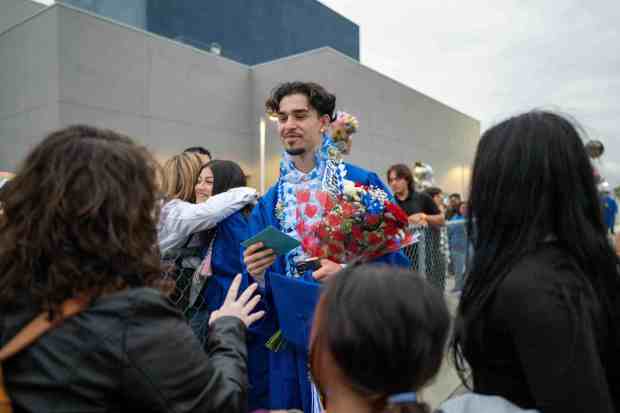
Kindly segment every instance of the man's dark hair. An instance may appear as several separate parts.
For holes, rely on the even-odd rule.
[[[461,199],[461,195],[458,193],[453,193],[449,195],[449,198],[458,198],[459,200]]]
[[[431,198],[436,196],[442,193],[442,192],[441,188],[437,187],[430,187],[426,189],[425,190],[425,191]]]
[[[404,179],[407,181],[408,188],[410,193],[415,192],[413,175],[411,169],[407,165],[403,164],[396,164],[389,167],[387,174],[387,179],[389,183],[389,179],[390,175],[393,171],[395,173],[397,178]]]
[[[157,244],[158,201],[156,180],[157,163],[146,149],[133,143],[131,139],[115,132],[87,126],[72,126],[52,133],[32,150],[9,185],[1,193],[0,237],[0,306],[11,305],[18,301],[18,295],[24,293],[34,305],[56,313],[63,301],[83,293],[95,298],[104,291],[149,284],[160,277],[162,270]]]
[[[203,155],[207,155],[210,158],[212,158],[210,151],[205,148],[201,146],[196,146],[192,147],[189,147],[182,152],[187,153],[195,153]]]
[[[266,112],[272,114],[279,112],[279,106],[281,101],[284,97],[296,94],[305,95],[311,107],[317,111],[320,117],[328,114],[330,121],[335,121],[335,111],[336,96],[328,92],[322,86],[315,83],[295,81],[283,83],[273,89],[270,96],[265,103]]]

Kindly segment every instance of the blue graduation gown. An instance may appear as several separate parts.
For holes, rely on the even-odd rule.
[[[302,278],[286,278],[286,266],[284,257],[279,256],[276,261],[266,272],[262,303],[266,312],[265,317],[253,326],[257,335],[269,338],[280,328],[288,344],[280,352],[267,352],[268,374],[260,377],[251,377],[251,386],[268,389],[268,405],[263,407],[271,409],[302,409],[307,413],[311,413],[311,394],[308,367],[308,343],[311,324],[321,285],[313,280],[309,273]],[[260,200],[249,220],[249,236],[253,236],[270,225],[280,229],[279,221],[275,216],[275,208],[277,201],[277,187],[273,186]],[[377,175],[350,164],[345,164],[347,172],[345,179],[366,185],[372,185],[384,189],[386,193],[391,194]],[[401,266],[410,266],[409,261],[403,253],[397,252],[379,258],[374,261]],[[266,354],[261,351],[259,358]]]
[[[200,313],[196,317],[200,323],[205,323],[209,314],[221,307],[234,277],[244,271],[244,266],[239,251],[241,247],[240,243],[250,237],[249,233],[248,220],[240,210],[218,224],[216,235],[213,245],[212,257],[211,262],[213,275],[209,279],[206,287],[202,292],[202,296],[205,301],[205,308],[200,308]],[[252,326],[247,333],[248,359],[248,374],[251,385],[248,396],[249,412],[268,406],[268,394],[267,381],[260,378],[268,376],[268,355],[269,351],[264,344],[269,338]],[[245,290],[250,284],[250,280],[247,274],[244,274],[239,291]],[[256,311],[262,309],[263,303],[260,303]],[[202,333],[207,334],[208,330]]]

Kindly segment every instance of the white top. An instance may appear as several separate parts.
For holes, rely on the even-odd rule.
[[[176,199],[166,202],[162,207],[158,227],[158,237],[160,249],[162,255],[171,248],[182,247],[191,234],[215,227],[218,223],[249,204],[257,202],[257,190],[247,187],[239,187],[211,197],[205,202],[196,204]]]

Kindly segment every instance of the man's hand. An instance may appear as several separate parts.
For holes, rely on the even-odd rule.
[[[239,318],[247,327],[264,316],[265,312],[262,311],[251,313],[260,300],[259,294],[251,298],[257,288],[257,284],[252,284],[237,298],[242,277],[239,273],[234,279],[229,289],[224,302],[220,308],[212,313],[209,320],[209,325],[219,318],[229,316]]]
[[[323,282],[327,280],[333,275],[342,270],[342,266],[339,264],[327,259],[321,259],[321,266],[318,270],[313,273],[313,277],[315,280]]]
[[[410,216],[409,216],[408,220],[410,224],[415,225],[424,225],[424,226],[428,225],[427,216],[426,214],[422,213],[417,213]]]
[[[244,251],[243,260],[249,274],[258,280],[262,280],[264,277],[266,269],[270,267],[275,262],[276,256],[271,249],[261,250],[263,248],[263,244],[259,242],[251,245]]]

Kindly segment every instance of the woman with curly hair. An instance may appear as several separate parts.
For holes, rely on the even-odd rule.
[[[240,277],[236,278],[222,307],[211,315],[211,328],[205,351],[181,315],[158,290],[148,287],[162,272],[157,241],[158,202],[155,163],[147,151],[115,132],[84,126],[74,126],[52,133],[28,156],[9,187],[0,196],[3,212],[0,218],[0,332],[0,354],[6,387],[15,406],[26,412],[64,411],[219,412],[241,412],[247,409],[246,328],[263,315],[251,312],[259,298],[249,299],[255,288],[250,287],[237,299]],[[35,336],[35,341],[17,351],[9,350],[17,336],[33,323],[45,326],[46,333]]]

